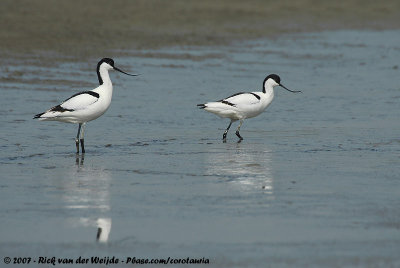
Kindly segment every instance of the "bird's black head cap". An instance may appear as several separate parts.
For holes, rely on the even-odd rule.
[[[114,67],[114,60],[110,58],[103,58],[103,59],[99,61],[98,65],[98,69],[99,67],[102,63],[106,63],[113,67]]]
[[[269,75],[265,78],[264,83],[264,85],[266,81],[271,78],[272,79],[277,83],[280,84],[281,79],[280,78],[278,75],[274,74],[271,74]]]
[[[269,75],[264,79],[263,84],[263,90],[264,94],[266,90],[265,88],[265,84],[268,79],[273,79],[276,83],[280,85],[280,77],[278,75],[274,74],[271,74]]]

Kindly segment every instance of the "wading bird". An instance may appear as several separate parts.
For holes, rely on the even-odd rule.
[[[245,119],[254,117],[262,113],[267,108],[274,98],[274,93],[273,88],[276,86],[280,86],[289,91],[294,93],[302,91],[294,91],[290,90],[281,84],[279,75],[271,74],[264,79],[262,92],[241,92],[221,100],[197,105],[202,109],[215,114],[223,118],[228,118],[231,120],[223,135],[223,141],[226,142],[226,136],[233,122],[241,120],[235,134],[239,137],[239,142],[243,139],[239,132],[244,120]]]
[[[34,118],[43,121],[57,121],[69,123],[74,123],[78,124],[78,132],[75,140],[77,153],[79,153],[79,142],[83,153],[85,153],[84,140],[84,130],[86,122],[96,119],[105,113],[109,107],[111,102],[113,89],[108,70],[115,70],[127,75],[134,76],[138,76],[135,74],[130,74],[125,72],[114,66],[114,62],[113,59],[108,58],[104,58],[97,63],[97,74],[100,86],[92,90],[80,92],[75,94],[58,105],[51,108],[45,112],[35,115]]]

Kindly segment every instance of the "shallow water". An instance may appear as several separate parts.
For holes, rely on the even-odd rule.
[[[79,91],[93,88],[97,80],[93,70],[96,63],[61,63],[55,67],[47,66],[38,67],[34,59],[16,60],[11,66],[1,66],[0,126],[2,131],[0,146],[0,207],[2,218],[0,233],[0,251],[3,256],[37,258],[41,256],[67,258],[99,256],[149,258],[208,258],[213,266],[330,267],[400,267],[400,201],[399,197],[400,125],[400,88],[399,83],[400,31],[371,32],[339,31],[285,36],[276,39],[239,43],[226,47],[170,49],[136,52],[132,58],[115,58],[116,65],[127,71],[141,73],[137,79],[113,73],[114,93],[112,105],[104,116],[86,125],[85,140],[87,152],[84,157],[76,157],[74,139],[78,126],[53,122],[40,122],[30,119],[36,114]],[[284,85],[293,90],[302,90],[303,94],[293,94],[276,87],[276,98],[268,110],[257,118],[246,120],[241,129],[244,141],[238,144],[233,125],[226,144],[221,142],[222,134],[229,122],[196,108],[197,103],[220,99],[238,91],[260,91],[265,75],[279,73]],[[96,243],[99,219],[102,225],[106,243]]]

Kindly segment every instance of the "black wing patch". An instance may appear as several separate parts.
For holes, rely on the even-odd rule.
[[[235,96],[243,94],[248,94],[245,92],[241,92],[234,94],[228,97],[218,101],[221,102],[226,99],[228,99]]]
[[[73,95],[64,101],[65,102],[72,98],[82,94],[88,94],[94,97],[99,98],[99,94],[95,92],[91,91],[82,91],[84,92],[80,92]]]
[[[72,109],[67,109],[60,106],[62,105],[57,105],[50,109],[50,111],[58,112],[73,111],[75,110]]]
[[[74,111],[74,109],[68,109],[61,106],[63,103],[77,96],[85,94],[88,94],[98,99],[100,95],[98,93],[91,91],[82,91],[84,92],[80,92],[73,95],[72,96],[65,100],[59,105],[52,107],[49,111],[57,112]]]
[[[225,100],[235,96],[243,94],[245,94],[245,92],[240,92],[235,94],[234,94],[226,98],[222,99],[217,102],[220,102],[231,106],[235,106],[236,105],[228,101]]]
[[[236,105],[232,103],[225,100],[221,100],[220,102],[231,106],[235,106]]]
[[[257,98],[259,100],[262,98],[258,95],[254,93],[249,93],[251,94]]]
[[[259,100],[262,98],[258,95],[254,93],[250,92],[239,92],[241,93],[237,93],[230,96],[224,99],[220,100],[219,101],[219,102],[232,106],[236,106],[236,105],[226,100],[228,99],[232,97],[233,97],[243,94],[251,94],[256,98]]]
[[[262,98],[258,95],[254,93],[250,92],[239,92],[241,93],[237,93],[230,96],[224,99],[220,100],[220,102],[221,102],[226,99],[228,99],[235,96],[243,94],[251,94],[259,100]]]

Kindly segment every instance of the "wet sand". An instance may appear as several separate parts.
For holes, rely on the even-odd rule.
[[[59,1],[45,0],[29,1],[2,0],[0,7],[0,57],[10,53],[14,56],[24,53],[33,53],[37,56],[43,56],[41,52],[52,53],[51,57],[63,55],[68,58],[91,56],[98,58],[106,54],[125,53],[130,50],[171,46],[216,45],[227,44],[236,40],[272,37],[283,33],[343,29],[400,29],[400,2],[395,0],[377,1],[363,1],[351,0],[330,2],[305,0],[293,1],[264,1],[260,0],[246,1],[215,1],[211,0],[193,1],[178,0],[174,1],[150,0],[128,1],[121,0]]]
[[[59,63],[56,67],[40,66],[34,61],[17,61],[13,66],[1,66],[1,73],[9,79],[1,81],[0,117],[0,213],[3,217],[0,232],[0,262],[5,257],[28,257],[89,258],[93,256],[127,258],[210,258],[210,267],[349,267],[400,267],[400,222],[398,185],[399,179],[400,141],[399,108],[400,92],[398,83],[400,50],[400,31],[333,31],[304,34],[288,34],[279,38],[236,43],[228,46],[175,48],[158,49],[115,59],[119,66],[140,71],[143,75],[131,77],[113,72],[111,76],[115,89],[110,109],[100,118],[87,124],[85,133],[86,155],[76,158],[74,139],[78,126],[53,122],[37,122],[31,117],[82,89],[91,89],[97,84],[94,66],[85,61]],[[272,70],[279,74],[285,86],[293,90],[302,90],[303,94],[293,94],[277,87],[273,104],[260,116],[245,121],[241,129],[244,141],[237,143],[234,123],[226,144],[220,140],[228,122],[197,108],[196,103],[218,99],[238,91],[259,90],[266,73]],[[107,242],[103,244],[95,243],[99,227]],[[123,264],[109,267],[129,267]]]
[[[3,226],[0,230],[0,267],[4,257],[48,257],[71,258],[99,256],[151,258],[210,258],[211,267],[400,267],[399,240],[400,221],[398,192],[400,143],[399,84],[395,77],[399,77],[399,3],[392,1],[379,2],[347,1],[338,5],[317,1],[234,2],[190,1],[5,1],[0,4],[0,55],[2,59],[0,70],[0,202]],[[123,70],[144,74],[135,78],[111,73],[115,91],[110,109],[104,116],[88,124],[86,135],[87,152],[85,157],[75,157],[74,139],[76,126],[54,122],[37,122],[30,118],[80,90],[92,89],[98,84],[94,70],[98,58],[112,56]],[[277,88],[274,102],[265,113],[244,123],[241,133],[245,140],[238,144],[233,131],[228,134],[228,143],[221,143],[221,136],[228,122],[197,109],[195,104],[223,97],[238,91],[259,90],[263,79],[270,72],[278,72],[287,88],[304,91],[295,95]],[[95,243],[99,228],[103,230],[105,244]]]

